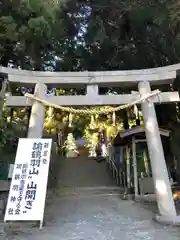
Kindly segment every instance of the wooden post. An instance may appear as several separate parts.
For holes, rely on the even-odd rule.
[[[31,115],[31,108],[29,107],[28,106],[26,110],[27,112],[26,113],[27,117],[26,130],[26,136],[27,138],[29,128],[29,124]]]
[[[154,104],[151,100],[147,100],[142,102],[142,110],[145,128],[147,142],[151,163],[154,185],[156,193],[158,207],[160,215],[155,217],[157,221],[159,221],[168,224],[180,224],[180,217],[178,217],[176,212],[175,205],[173,200],[170,182],[169,180],[167,168],[164,155],[162,144],[159,131],[156,114]],[[145,96],[147,94],[151,93],[151,90],[149,82],[141,82],[138,84],[139,92],[141,96]]]
[[[123,187],[126,188],[126,184],[127,180],[126,182],[127,179],[126,174],[127,176],[126,171],[126,149],[123,145],[122,149],[123,153],[123,168],[122,175],[123,183]]]
[[[45,112],[45,107],[42,103],[35,101],[34,102],[31,110],[31,114],[29,122],[28,138],[41,138],[43,133],[44,118]],[[39,97],[44,99],[46,96],[47,88],[45,84],[39,83],[35,85],[35,93],[34,91],[35,96]]]
[[[127,177],[126,175],[127,181],[127,194],[129,194],[130,193],[131,183],[130,168],[130,154],[128,144],[126,147],[126,173]]]
[[[120,185],[122,186],[123,184],[122,176],[123,172],[123,147],[120,147],[120,163],[119,176]]]
[[[134,187],[135,199],[139,194],[138,184],[138,180],[137,165],[136,150],[136,146],[135,137],[133,137],[132,140],[132,147],[133,163],[134,179]]]

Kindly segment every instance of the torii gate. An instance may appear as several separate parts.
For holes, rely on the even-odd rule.
[[[151,93],[151,86],[163,84],[171,84],[176,77],[180,68],[180,64],[175,65],[151,69],[124,71],[87,72],[37,72],[0,67],[0,73],[8,74],[7,76],[9,83],[16,83],[25,86],[35,86],[34,96],[52,103],[63,106],[82,106],[119,105],[129,103],[137,100],[141,97],[145,96]],[[155,111],[154,103],[176,102],[180,101],[178,92],[164,92],[159,94],[159,96],[153,96],[150,101],[148,100],[142,102],[141,104],[145,127],[148,148],[151,161],[152,171],[158,206],[160,215],[156,216],[156,220],[162,222],[172,224],[180,224],[180,217],[177,215],[174,203],[166,165]],[[43,104],[39,101],[27,100],[25,96],[8,96],[6,100],[6,105],[12,107],[23,107],[28,106],[32,107],[28,135],[29,138],[40,138],[42,137],[45,108]],[[47,87],[62,87],[67,86],[71,87],[86,86],[88,94],[80,96],[47,96]],[[114,87],[112,86],[119,86],[137,87],[138,92],[133,94],[113,95],[98,95],[98,86],[105,86]]]

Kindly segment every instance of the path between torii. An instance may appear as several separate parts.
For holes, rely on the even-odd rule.
[[[180,239],[180,232],[178,228],[164,227],[152,221],[153,214],[151,209],[144,208],[143,206],[132,201],[124,201],[120,199],[119,191],[108,174],[104,163],[96,163],[95,161],[83,159],[71,159],[63,161],[59,174],[58,184],[59,186],[56,195],[51,199],[51,203],[47,205],[45,212],[45,225],[42,231],[35,228],[16,230],[16,235],[13,230],[10,230],[5,233],[0,234],[0,239],[3,240],[59,240],[114,240],[118,239],[129,240],[153,240],[157,239],[172,240]]]

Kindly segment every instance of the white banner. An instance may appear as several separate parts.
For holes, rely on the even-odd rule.
[[[52,139],[19,139],[14,168],[10,190],[8,200],[4,221],[34,221],[43,220],[45,200],[46,196],[47,183],[48,177],[50,158],[51,151]]]

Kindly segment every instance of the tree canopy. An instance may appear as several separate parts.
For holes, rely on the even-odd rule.
[[[79,0],[75,1],[71,0],[48,1],[36,0],[0,0],[0,63],[4,66],[11,64],[22,69],[43,70],[59,71],[63,70],[68,71],[89,70],[133,69],[162,66],[178,62],[180,57],[179,28],[179,12],[180,6],[179,1],[175,0],[169,1],[156,1],[108,0]]]

